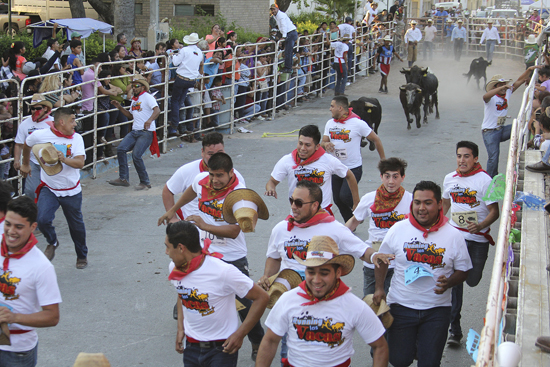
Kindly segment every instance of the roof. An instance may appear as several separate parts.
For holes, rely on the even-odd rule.
[[[38,22],[28,26],[35,29],[33,40],[33,46],[38,47],[44,39],[51,38],[52,30],[54,23],[58,23],[59,27],[64,30],[68,39],[70,39],[70,34],[76,31],[82,35],[82,38],[86,38],[96,31],[107,34],[112,34],[114,27],[110,24],[89,18],[74,18],[70,19],[61,19]]]

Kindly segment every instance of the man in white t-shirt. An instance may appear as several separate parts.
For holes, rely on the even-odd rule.
[[[323,192],[323,199],[321,207],[327,210],[332,214],[330,210],[332,199],[332,176],[337,175],[338,177],[345,178],[353,196],[353,204],[354,208],[358,204],[359,200],[357,181],[352,172],[338,159],[326,153],[320,144],[321,138],[321,134],[317,125],[306,125],[300,129],[297,149],[290,154],[283,156],[276,164],[266,185],[265,195],[277,198],[276,186],[286,177],[288,181],[289,190],[287,195],[291,196],[298,182],[304,180],[311,181],[318,184],[321,188]]]
[[[199,233],[196,226],[186,220],[175,223],[169,223],[166,229],[166,254],[171,258],[169,279],[177,291],[178,313],[176,343],[176,351],[183,355],[184,366],[208,365],[213,366],[237,366],[238,353],[244,338],[259,321],[264,312],[269,299],[268,294],[235,267],[220,260],[218,254],[208,252],[209,240],[202,249]],[[235,297],[249,300],[251,304],[250,310],[240,326],[235,303]],[[184,336],[187,344],[184,346]]]
[[[332,42],[327,39],[327,46],[329,41],[330,43],[330,48],[334,50],[334,58],[333,62],[332,67],[336,72],[335,95],[345,95],[345,90],[348,74],[349,67],[348,62],[348,55],[350,48],[353,48],[349,45],[350,35],[345,33],[339,40]]]
[[[42,56],[44,58],[48,60],[55,55],[56,51],[60,53],[60,46],[58,40],[55,38],[50,38],[47,42],[47,49]],[[53,64],[53,66],[48,70],[50,71],[55,70],[53,71],[58,71],[62,69],[61,63],[60,62],[59,57],[56,57],[56,59]]]
[[[468,273],[467,284],[471,287],[475,287],[480,282],[489,250],[489,244],[495,245],[489,233],[490,227],[499,217],[499,211],[498,202],[483,199],[491,182],[491,178],[482,168],[478,161],[478,147],[475,143],[468,141],[461,141],[456,144],[457,169],[445,176],[443,184],[443,213],[446,214],[451,208],[451,217],[450,224],[462,232],[466,243],[473,268]],[[458,347],[463,336],[460,323],[463,294],[463,283],[452,288],[452,302],[450,334],[447,343]]]
[[[120,144],[117,148],[117,155],[119,166],[119,178],[107,182],[115,186],[122,186],[126,187],[130,186],[129,179],[129,173],[127,161],[127,153],[132,149],[132,154],[133,162],[141,182],[134,188],[137,190],[143,190],[151,187],[150,182],[142,156],[149,147],[158,149],[158,144],[156,141],[156,127],[155,120],[159,116],[160,112],[156,99],[149,93],[149,85],[147,81],[144,77],[137,75],[132,82],[132,88],[133,94],[130,111],[121,106],[119,102],[113,100],[111,103],[123,114],[129,119],[133,119],[132,131],[126,135]]]
[[[40,144],[39,149],[33,149],[32,155],[40,156],[41,162],[40,183],[37,188],[35,201],[38,206],[38,226],[48,243],[44,253],[49,260],[53,260],[59,243],[53,223],[57,209],[61,206],[70,229],[70,234],[74,244],[77,257],[76,264],[76,269],[83,269],[87,267],[87,257],[86,232],[82,212],[82,188],[80,184],[80,171],[84,165],[85,157],[85,149],[82,136],[75,132],[76,122],[72,108],[63,107],[56,110],[53,127],[36,131],[26,139],[23,151],[23,163],[21,167],[21,173],[25,178],[31,171],[30,164],[31,148]],[[47,149],[45,144],[52,144],[57,154],[57,162],[53,165],[43,158],[43,151]]]
[[[36,246],[37,241],[32,232],[36,229],[37,208],[31,199],[23,195],[9,202],[6,214],[0,254],[0,263],[2,267],[2,281],[0,289],[0,322],[9,324],[11,345],[0,345],[0,367],[27,366],[37,366],[38,335],[35,328],[56,326],[59,321],[59,305],[61,298],[54,267]]]
[[[288,357],[282,360],[283,366],[305,367],[316,366],[351,366],[351,357],[354,353],[353,344],[354,331],[358,332],[366,343],[373,347],[373,367],[384,367],[388,365],[388,350],[387,343],[383,336],[385,329],[370,307],[350,291],[340,278],[351,272],[354,266],[354,256],[341,254],[335,241],[331,237],[318,235],[313,237],[304,260],[294,256],[302,267],[306,268],[304,281],[297,287],[282,294],[265,321],[268,330],[260,348],[256,367],[270,367],[279,343],[286,334],[288,339]]]
[[[359,184],[363,173],[362,166],[361,143],[363,137],[374,143],[377,151],[381,159],[385,159],[384,149],[381,141],[377,134],[373,131],[365,121],[361,120],[359,116],[355,114],[349,106],[348,99],[343,96],[336,96],[331,100],[330,111],[333,117],[325,125],[324,133],[321,145],[326,151],[333,154],[350,169]],[[338,207],[345,223],[353,216],[354,202],[353,197],[349,187],[344,180],[336,175],[332,176],[332,193],[334,201]]]
[[[394,273],[387,299],[394,320],[388,331],[388,343],[390,351],[390,363],[394,366],[410,366],[416,357],[420,366],[439,366],[445,345],[451,310],[451,288],[466,280],[468,270],[472,268],[471,262],[463,236],[457,229],[450,225],[442,210],[441,188],[432,181],[421,181],[414,188],[410,217],[393,225],[384,238],[379,252],[395,253]],[[387,265],[381,263],[379,268],[375,269],[376,285],[373,301],[377,305],[385,296],[383,280],[386,275]]]
[[[433,53],[434,45],[433,43],[437,32],[437,28],[433,25],[433,21],[432,19],[428,19],[427,24],[424,29],[424,38],[423,61],[427,61],[427,54],[429,50],[429,59],[432,60],[433,58]]]
[[[377,15],[379,11],[378,8],[378,3],[373,3],[366,9],[366,13],[362,23],[364,23],[368,26],[370,26]]]
[[[498,174],[498,165],[500,149],[500,143],[510,139],[511,129],[511,125],[505,125],[508,109],[508,101],[512,93],[516,91],[529,77],[534,69],[542,67],[540,66],[531,66],[524,71],[512,86],[508,85],[512,80],[510,79],[505,79],[499,74],[493,76],[486,86],[486,94],[483,95],[484,106],[484,119],[481,127],[482,131],[483,140],[486,147],[488,156],[487,168],[487,172],[492,178]]]
[[[356,34],[355,28],[353,25],[353,19],[349,16],[345,18],[345,23],[338,25],[339,30],[341,35],[348,35],[351,40],[351,44],[348,44],[347,60],[348,72],[348,78],[352,79],[354,64],[354,47],[351,45],[355,44],[355,32]]]
[[[14,155],[14,170],[20,170],[21,166],[21,155],[26,139],[35,131],[43,129],[49,129],[53,122],[54,118],[50,115],[53,106],[51,102],[46,100],[45,96],[41,94],[34,94],[31,101],[29,108],[31,115],[23,120],[18,126],[17,133],[15,138]],[[25,195],[33,199],[35,198],[35,191],[40,182],[40,166],[35,157],[31,155],[30,160],[31,170],[31,174],[26,178],[24,190]]]
[[[239,177],[235,174],[231,157],[222,151],[211,156],[209,160],[208,172],[203,172],[196,176],[191,186],[186,189],[175,205],[171,208],[159,219],[158,224],[166,223],[172,220],[178,209],[197,198],[199,214],[187,216],[186,221],[192,221],[200,230],[200,237],[203,247],[207,240],[211,242],[211,249],[222,254],[225,262],[233,265],[249,277],[249,267],[247,257],[247,248],[244,234],[238,224],[231,224],[224,221],[222,211],[223,203],[227,195],[234,190],[245,187],[244,183],[239,181]],[[252,345],[252,358],[255,359],[264,331],[259,321],[248,334],[249,339]],[[239,312],[241,320],[245,319],[251,306],[251,301],[238,296],[238,300],[246,307]]]
[[[410,213],[410,206],[412,199],[412,194],[404,189],[402,183],[405,178],[405,171],[407,164],[404,160],[393,157],[379,161],[378,167],[382,183],[378,189],[363,196],[353,214],[352,218],[346,222],[346,227],[353,231],[369,217],[369,237],[365,242],[377,252],[386,234],[393,225],[402,220]],[[375,293],[375,282],[374,265],[367,262],[363,262],[364,284],[363,290],[364,296]],[[389,288],[394,271],[394,265],[390,264],[384,283],[384,289],[387,294]]]

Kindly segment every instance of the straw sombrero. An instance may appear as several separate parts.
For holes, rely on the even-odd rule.
[[[299,273],[291,269],[285,269],[280,272],[268,278],[268,280],[270,287],[268,294],[270,298],[268,303],[267,308],[271,309],[275,304],[279,298],[283,293],[296,287],[303,281]]]
[[[146,91],[148,92],[150,88],[149,84],[145,78],[141,75],[137,75],[133,78],[132,82],[139,83],[143,85],[144,86]]]
[[[51,110],[53,107],[52,103],[45,98],[44,95],[38,93],[33,95],[31,101],[26,103],[30,106],[39,105],[49,107]]]
[[[373,299],[373,294],[369,294],[362,299],[364,300],[367,304],[374,312],[380,319],[386,329],[390,327],[393,322],[393,317],[390,312],[390,308],[383,298],[378,306],[374,304]]]
[[[52,143],[46,143],[42,144],[35,144],[32,148],[32,152],[36,158],[39,163],[41,167],[47,175],[52,176],[57,174],[62,171],[63,167],[61,162],[59,161],[57,153],[58,151],[53,145]]]
[[[111,365],[108,360],[103,353],[88,353],[80,352],[73,366],[74,367],[110,367]]]
[[[355,261],[354,257],[350,255],[340,255],[338,247],[335,241],[331,238],[327,236],[313,236],[309,243],[306,258],[305,260],[301,260],[296,254],[292,255],[297,262],[307,267],[315,267],[327,264],[339,264],[342,268],[342,276],[349,274],[353,269]]]
[[[228,223],[238,223],[242,231],[246,233],[250,232],[254,232],[255,226],[258,219],[268,220],[269,216],[269,212],[265,203],[261,197],[254,190],[241,188],[233,191],[225,198],[222,209],[224,220]]]
[[[501,74],[497,74],[493,76],[487,84],[485,88],[486,92],[487,92],[495,87],[494,86],[498,83],[504,83],[508,84],[508,83],[512,82],[512,79],[504,79],[502,75]]]

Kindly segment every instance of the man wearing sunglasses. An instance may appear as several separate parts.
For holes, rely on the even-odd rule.
[[[14,157],[14,169],[20,170],[21,166],[21,153],[26,140],[33,132],[43,129],[49,129],[54,120],[51,115],[52,103],[46,99],[44,95],[40,94],[34,94],[29,105],[31,115],[26,118],[19,124],[15,138]],[[25,181],[24,191],[25,195],[33,199],[35,198],[35,191],[40,181],[40,166],[33,154],[30,159],[31,172]]]

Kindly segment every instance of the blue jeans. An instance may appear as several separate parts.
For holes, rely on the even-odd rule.
[[[288,71],[292,69],[293,63],[293,49],[298,37],[297,31],[293,29],[293,31],[288,32],[286,37],[285,44],[285,50],[284,48],[285,56],[285,67],[286,71]]]
[[[210,118],[210,126],[218,126],[219,124],[219,114],[215,114],[217,115],[211,115]],[[216,110],[212,109],[211,112],[213,114],[221,112],[219,111],[221,110]]]
[[[69,227],[71,238],[74,243],[77,258],[86,260],[88,251],[86,244],[86,231],[81,208],[82,206],[82,192],[72,196],[58,197],[47,187],[43,187],[40,192],[39,199],[37,204],[38,208],[38,212],[37,221],[39,230],[43,233],[45,238],[50,245],[55,245],[57,242],[57,237],[53,223],[57,209],[61,206]]]
[[[251,343],[259,345],[264,335],[264,331],[261,325],[260,320],[257,323],[248,334],[248,337]],[[248,261],[246,257],[233,261],[225,261],[225,262],[233,265],[239,269],[242,273],[249,277],[249,270]],[[237,300],[242,303],[246,308],[240,311],[239,310],[239,314],[241,321],[245,320],[248,314],[250,308],[252,304],[252,301],[246,298],[241,298],[236,296]]]
[[[363,286],[364,296],[369,294],[373,294],[375,291],[375,277],[374,270],[367,267],[363,266],[364,280],[364,288]],[[391,281],[394,273],[394,269],[388,269],[386,277],[384,283],[384,290],[386,294],[388,294]]]
[[[486,40],[486,56],[488,62],[492,61],[494,51],[497,40]]]
[[[348,76],[352,77],[355,73],[354,72],[354,47],[352,43],[351,43],[347,46],[349,46],[349,49],[347,54],[348,56],[347,64],[348,68]]]
[[[266,111],[267,101],[268,96],[268,92],[267,91],[265,92],[258,93],[260,102],[259,103],[261,108],[260,111],[262,112]]]
[[[348,221],[353,215],[353,198],[349,187],[346,178],[341,178],[336,175],[332,175],[332,190],[333,198],[334,202],[338,208],[344,220],[344,223]],[[354,175],[358,184],[362,177],[362,166],[351,169],[351,171]]]
[[[246,118],[251,117],[255,114],[259,112],[260,112],[260,105],[258,104],[252,104],[247,107],[245,107],[242,111],[242,117]]]
[[[297,76],[298,84],[297,92],[299,96],[300,95],[304,93],[304,89],[303,85],[305,84],[306,80],[306,75],[304,74]]]
[[[546,149],[548,150],[545,153],[545,154],[542,159],[542,162],[547,164],[550,165],[550,160],[549,162],[550,156],[550,149]]]
[[[25,183],[24,190],[25,195],[34,200],[35,198],[35,191],[41,180],[40,177],[41,170],[40,165],[34,163],[30,160],[31,171],[31,175],[26,177]]]
[[[433,49],[434,47],[433,42],[429,41],[424,41],[423,54],[423,60],[427,60],[427,54],[429,50],[429,59],[432,60],[433,58]]]
[[[129,173],[127,161],[127,152],[132,151],[133,162],[141,183],[149,186],[150,182],[142,156],[152,143],[153,137],[153,131],[132,130],[121,142],[117,149],[117,154],[119,166],[119,175],[120,179],[129,181]]]
[[[233,354],[223,353],[223,347],[219,347],[202,349],[199,344],[186,342],[186,347],[183,354],[183,362],[185,367],[236,367],[238,360],[238,352]]]
[[[121,115],[125,118],[124,122],[128,121],[128,120],[119,110],[115,110],[110,112],[109,113],[109,125],[113,125],[118,122],[119,116],[120,115]],[[110,139],[114,140],[115,136],[114,128],[113,127],[109,127],[106,131],[106,137],[108,140]],[[127,125],[122,126],[124,127],[127,130]],[[122,127],[121,128],[121,136],[122,134]],[[126,131],[124,135],[126,135],[127,131]]]
[[[34,348],[28,351],[24,352],[13,352],[0,350],[0,367],[35,367],[37,364],[37,355],[38,343]]]
[[[190,100],[187,96],[189,89],[194,87],[195,83],[194,81],[188,81],[182,79],[178,76],[175,80],[173,86],[171,100],[171,128],[177,132],[180,120],[180,116],[179,112],[182,105],[183,104],[188,107],[192,105]],[[186,112],[186,120],[192,119],[193,112],[193,108],[188,108]],[[188,129],[186,130],[192,131],[194,128]]]
[[[488,174],[492,177],[496,176],[498,173],[498,168],[500,148],[500,143],[506,141],[510,139],[511,131],[511,125],[507,125],[498,130],[491,130],[482,132],[484,144],[485,144],[488,156],[487,167],[486,169]]]
[[[248,87],[244,86],[238,85],[236,93],[235,102],[235,103],[234,107],[238,117],[244,117],[244,106],[246,102],[246,95],[248,91]]]
[[[406,367],[411,365],[417,356],[418,359],[417,367],[439,367],[446,341],[451,307],[437,307],[425,310],[416,310],[395,303],[390,306],[390,312],[394,319],[392,324],[388,331],[388,344],[390,352],[390,363],[395,367]]]
[[[291,104],[293,97],[294,99],[295,93],[296,79],[295,77],[291,77],[287,82],[287,88],[288,92],[286,94],[286,98]]]
[[[489,243],[487,242],[482,243],[473,241],[467,241],[466,242],[470,258],[472,262],[473,268],[468,271],[468,276],[466,282],[470,287],[474,287],[478,285],[481,279],[486,261],[488,256],[489,248]],[[463,283],[462,283],[452,288],[452,301],[451,318],[450,333],[454,335],[462,335],[462,331],[460,323],[461,317],[461,311],[463,300]]]
[[[106,112],[100,111],[97,112],[104,112],[102,113],[98,113],[97,116],[97,145],[101,144],[101,140],[100,142],[101,137],[105,137],[106,131],[105,129],[98,130],[101,128],[105,127],[109,125],[110,118],[110,114]],[[97,156],[99,157],[103,156],[104,147],[102,146],[101,146],[97,148]]]
[[[333,63],[332,67],[336,71],[337,77],[336,75],[336,80],[335,93],[339,93],[344,94],[347,80],[348,71],[346,65],[343,61],[342,64],[337,63]],[[340,71],[340,66],[342,67],[342,71]]]

